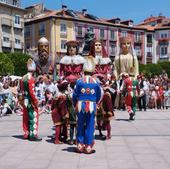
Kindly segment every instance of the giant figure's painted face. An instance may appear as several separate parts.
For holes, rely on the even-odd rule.
[[[47,63],[49,56],[49,44],[45,44],[42,43],[38,44],[38,52],[39,60],[42,65],[45,65]]]
[[[125,43],[124,41],[121,45],[123,54],[128,54],[130,50],[131,43],[127,41]]]
[[[126,55],[127,54],[130,52],[131,52],[131,39],[128,37],[121,37],[120,40],[121,53]]]
[[[76,53],[77,49],[77,47],[73,45],[69,45],[71,46],[68,46],[68,52],[69,56],[73,56],[76,55],[77,51]]]
[[[101,54],[102,50],[102,46],[100,42],[96,42],[95,45],[95,53],[97,54]]]

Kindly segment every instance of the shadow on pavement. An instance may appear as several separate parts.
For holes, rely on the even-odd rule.
[[[127,119],[114,119],[117,121],[127,121],[128,122],[132,120]]]
[[[55,144],[54,143],[54,139],[50,138],[52,139],[47,139],[46,142],[51,143]]]
[[[25,138],[23,138],[23,135],[13,135],[12,137],[23,140],[25,140]]]
[[[76,151],[76,147],[68,147],[64,149],[62,149],[62,151],[73,152],[71,153],[76,153],[75,149]]]
[[[106,140],[106,136],[105,135],[101,136],[99,135],[95,135],[95,140],[99,140],[103,141]]]

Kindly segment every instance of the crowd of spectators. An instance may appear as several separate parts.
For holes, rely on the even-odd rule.
[[[150,109],[166,109],[170,108],[170,81],[165,71],[160,75],[154,75],[156,76],[150,78],[146,78],[143,74],[139,74],[138,76],[139,86],[141,91],[143,91],[141,95],[138,98],[137,106],[139,111]],[[20,78],[17,78],[13,79],[9,76],[5,76],[0,78],[0,116],[2,116],[10,114],[15,113],[18,115],[22,115],[22,108],[19,103],[18,100],[18,92],[17,90]],[[45,76],[39,76],[36,80],[35,90],[39,101],[40,113],[50,113],[51,111],[51,103],[53,96],[58,94],[57,93],[59,92],[58,87],[59,82],[60,84],[60,78],[58,81],[54,81],[47,75]],[[112,94],[113,104],[114,102],[114,107],[117,109],[124,109],[123,99],[123,95],[117,91],[116,83],[114,78],[110,77],[110,90]],[[118,105],[115,103],[116,97],[117,95],[121,95],[121,99]]]

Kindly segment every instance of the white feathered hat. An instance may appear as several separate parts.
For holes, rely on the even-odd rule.
[[[36,69],[36,65],[34,61],[30,58],[27,62],[27,67],[28,71],[35,71]]]
[[[40,38],[40,40],[38,42],[38,44],[49,44],[49,41],[44,37]]]

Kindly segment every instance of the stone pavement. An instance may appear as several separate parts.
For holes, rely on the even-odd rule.
[[[127,112],[123,111],[116,111],[116,120],[112,120],[111,124],[112,126],[112,136],[111,140],[105,141],[97,140],[95,145],[96,153],[90,155],[73,153],[74,146],[64,144],[62,145],[57,145],[53,144],[48,136],[53,135],[51,116],[47,114],[40,115],[39,135],[43,138],[42,142],[32,142],[22,139],[22,116],[13,115],[0,118],[0,169],[170,169],[170,110],[147,110],[147,112],[137,112],[136,120],[132,122],[127,120],[128,116]],[[95,134],[99,134],[97,130]]]

